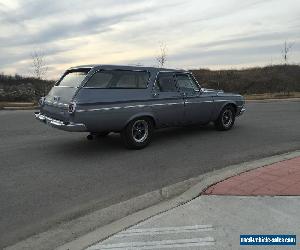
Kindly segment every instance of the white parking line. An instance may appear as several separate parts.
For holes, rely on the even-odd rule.
[[[117,249],[127,250],[144,249],[142,250],[151,249],[173,248],[178,247],[183,248],[190,247],[205,246],[209,246],[214,245],[215,241],[214,238],[210,237],[206,237],[202,238],[185,239],[171,240],[152,241],[134,242],[119,243],[109,244],[98,244],[87,249],[90,250],[113,250],[111,249],[119,250]]]
[[[135,236],[148,235],[169,234],[190,233],[197,232],[210,231],[214,229],[212,225],[194,225],[192,226],[187,226],[171,227],[151,228],[149,228],[129,229],[119,233],[113,237],[121,238],[119,237],[128,237]]]

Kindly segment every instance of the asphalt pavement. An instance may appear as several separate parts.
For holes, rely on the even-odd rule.
[[[224,132],[216,131],[213,126],[203,127],[165,129],[157,132],[150,146],[140,151],[131,151],[124,148],[118,135],[114,134],[110,135],[106,138],[89,141],[85,139],[85,133],[70,133],[56,130],[40,123],[34,119],[32,111],[0,111],[0,248],[18,241],[30,235],[44,230],[63,220],[71,219],[70,215],[78,216],[95,208],[95,204],[105,207],[186,179],[229,165],[290,151],[300,149],[300,102],[288,101],[281,102],[248,103],[245,115],[237,119],[235,128],[230,131]],[[75,215],[71,211],[82,211]]]

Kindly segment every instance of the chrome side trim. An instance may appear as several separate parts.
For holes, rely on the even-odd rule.
[[[85,112],[100,111],[104,111],[117,110],[121,109],[138,108],[152,107],[159,106],[165,106],[180,105],[184,105],[184,103],[182,102],[178,103],[160,103],[156,104],[142,105],[132,105],[124,106],[106,107],[93,109],[89,109],[83,110],[85,109],[76,110],[76,112]]]
[[[220,99],[222,100],[214,100],[214,102],[228,102],[230,100],[224,100]]]
[[[203,103],[211,103],[215,101],[209,100],[205,100],[207,101],[193,102],[189,102],[187,101],[184,103],[189,104],[193,104],[198,103],[196,104]]]
[[[37,112],[35,113],[34,114],[36,119],[46,124],[55,128],[71,132],[82,132],[87,131],[86,127],[84,124],[78,123],[68,122],[70,123],[65,123],[62,121],[54,119],[50,117],[44,115],[38,112]]]
[[[164,103],[158,104],[153,104],[149,105],[150,107],[159,106],[165,106],[180,105],[184,105],[184,102],[179,102],[181,103],[166,103],[162,104]]]

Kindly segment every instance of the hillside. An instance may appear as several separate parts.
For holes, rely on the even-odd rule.
[[[24,77],[16,74],[15,76],[0,74],[0,102],[6,101],[21,102],[36,101],[42,96],[49,92],[55,81],[42,80],[30,77]]]
[[[264,67],[250,68],[238,70],[223,70],[217,71],[205,69],[191,70],[201,85],[202,87],[218,89],[222,89],[226,91],[238,93],[246,95],[269,93],[281,93],[288,94],[291,92],[300,92],[300,66],[296,65],[275,65]],[[49,81],[37,79],[30,77],[25,77],[18,75],[13,76],[9,75],[0,74],[0,101],[15,101],[20,102],[33,101],[37,101],[40,96],[44,96],[50,89],[53,85],[55,81]]]
[[[284,93],[295,92],[300,92],[300,65],[275,65],[264,67],[250,68],[238,70],[226,70],[214,71],[205,69],[191,70],[201,85],[207,88],[222,89],[226,91],[239,93],[242,94],[249,94],[276,93],[280,92]]]

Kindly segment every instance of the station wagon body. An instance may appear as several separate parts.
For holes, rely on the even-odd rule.
[[[75,132],[91,132],[90,136],[98,134],[106,134],[110,132],[124,132],[131,123],[142,118],[146,120],[147,129],[159,128],[192,124],[206,124],[210,122],[220,122],[220,116],[225,107],[229,107],[232,113],[231,122],[227,128],[223,126],[223,131],[232,127],[235,117],[242,114],[245,110],[244,105],[244,99],[241,95],[226,93],[222,91],[203,89],[189,71],[148,67],[123,66],[111,65],[86,65],[69,68],[51,90],[47,96],[40,100],[40,111],[35,113],[35,118],[58,129]],[[141,125],[136,134],[145,128]],[[126,134],[135,133],[129,129]],[[148,135],[152,134],[149,129]]]

